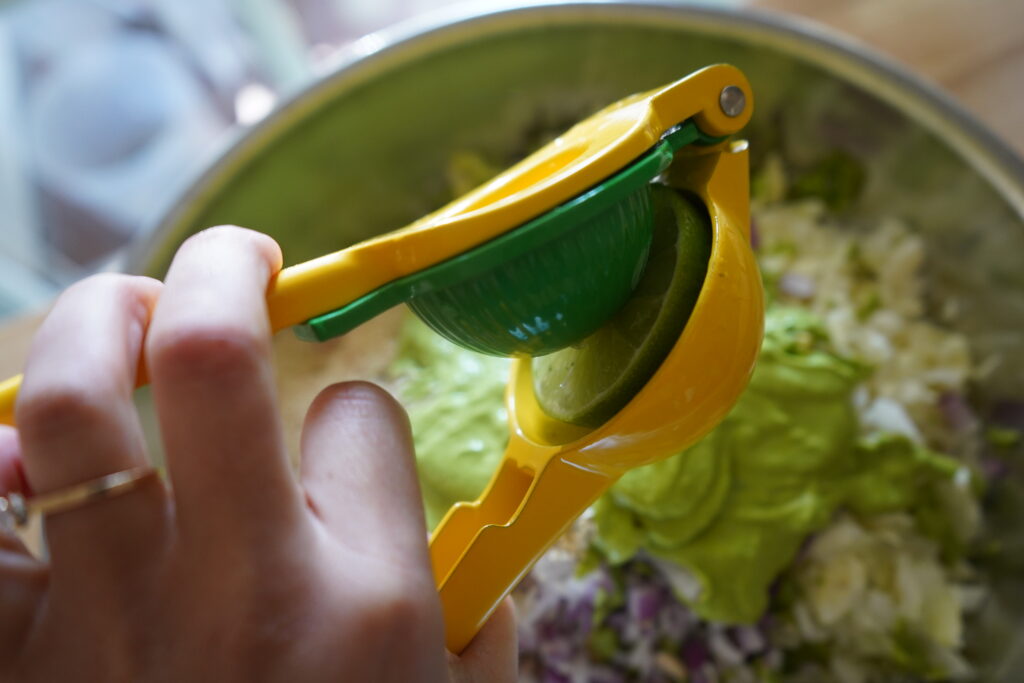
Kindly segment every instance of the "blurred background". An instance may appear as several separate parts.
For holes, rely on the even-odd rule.
[[[444,4],[447,0],[379,0],[356,2],[341,0],[21,0],[0,2],[0,318],[44,305],[60,288],[96,270],[115,266],[118,254],[128,241],[141,235],[172,198],[238,130],[262,118],[276,102],[314,78],[340,46],[398,20]]]
[[[279,102],[330,67],[354,40],[391,24],[453,4],[445,0],[0,0],[0,321],[43,308],[62,287],[94,271],[115,267],[127,243],[144,235],[183,187],[242,129],[257,122]],[[948,90],[1019,152],[1024,152],[1024,2],[1013,0],[754,0],[750,2],[723,0],[717,3],[780,11],[826,23],[886,53]],[[9,321],[0,328],[1,355],[21,355],[4,340],[24,333]],[[461,3],[467,11],[492,7],[492,2]]]

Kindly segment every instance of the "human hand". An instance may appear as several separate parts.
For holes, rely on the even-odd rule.
[[[276,243],[257,233],[228,226],[192,236],[179,250],[164,284],[146,278],[108,274],[91,277],[64,292],[39,330],[31,352],[16,410],[17,430],[0,426],[0,492],[57,490],[148,463],[139,420],[131,400],[140,359],[145,358],[163,441],[170,489],[153,476],[132,490],[46,517],[49,563],[33,558],[15,537],[0,530],[0,681],[397,681],[512,682],[515,678],[515,621],[506,603],[459,658],[445,654],[441,610],[431,571],[408,421],[403,409],[380,388],[361,382],[325,388],[310,408],[303,431],[300,483],[290,470],[276,404],[264,292],[282,260]]]

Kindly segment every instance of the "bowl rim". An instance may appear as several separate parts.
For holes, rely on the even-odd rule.
[[[539,25],[583,23],[702,27],[720,37],[746,39],[816,64],[881,99],[946,142],[965,163],[980,174],[1024,222],[1024,160],[946,91],[860,41],[809,19],[776,11],[695,3],[681,4],[667,0],[575,0],[568,2],[536,0],[457,3],[418,15],[363,37],[343,47],[317,71],[314,79],[284,96],[274,110],[250,127],[239,127],[215,145],[194,175],[189,176],[153,215],[143,238],[130,246],[123,261],[127,271],[143,273],[151,270],[157,249],[176,228],[196,216],[203,199],[217,193],[236,172],[297,120],[344,92],[422,56],[473,39]]]

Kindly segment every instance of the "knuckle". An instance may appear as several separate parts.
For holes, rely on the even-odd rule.
[[[269,354],[269,339],[261,333],[241,325],[215,321],[196,321],[182,324],[152,339],[149,351],[151,362],[155,368],[167,372],[218,377],[230,376],[255,371]]]
[[[73,284],[66,290],[68,294],[92,296],[100,295],[108,297],[116,297],[120,299],[133,300],[138,297],[139,283],[149,278],[145,278],[119,273],[98,273],[90,276]]]
[[[90,293],[101,290],[107,293],[118,291],[122,287],[126,287],[131,280],[131,276],[119,273],[98,273],[87,277],[71,285],[66,291],[69,293],[80,293],[84,290]]]
[[[99,301],[108,301],[116,305],[116,307],[129,313],[131,317],[141,322],[147,321],[149,316],[149,302],[153,286],[159,284],[150,278],[119,273],[99,273],[86,278],[72,285],[62,296],[72,300],[72,305],[80,301],[92,302]]]
[[[70,431],[102,421],[106,418],[103,406],[103,390],[69,380],[58,384],[36,389],[21,396],[16,408],[16,420],[23,435],[29,438],[39,433]]]

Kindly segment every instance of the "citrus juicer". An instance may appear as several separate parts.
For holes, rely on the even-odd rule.
[[[696,195],[705,204],[711,220],[712,246],[705,278],[695,305],[678,339],[647,383],[612,417],[594,430],[557,420],[542,412],[535,395],[530,359],[515,360],[506,394],[510,435],[508,447],[490,482],[475,502],[456,503],[433,531],[429,550],[444,612],[447,649],[458,654],[463,650],[499,603],[568,526],[627,470],[674,456],[706,434],[728,413],[748,383],[763,336],[764,312],[763,288],[750,242],[749,211],[749,167],[746,141],[734,141],[708,147],[692,147],[680,153],[664,177],[669,185]]]
[[[666,169],[678,150],[716,144],[743,127],[750,118],[750,86],[741,72],[730,65],[713,65],[654,91],[625,98],[603,109],[482,186],[404,228],[282,270],[268,287],[267,304],[273,330],[293,326],[304,339],[323,340],[346,332],[398,303],[407,302],[433,329],[462,346],[493,355],[536,356],[562,348],[589,335],[623,304],[642,271],[652,230],[648,182]],[[0,423],[13,424],[13,408],[21,376],[0,382]]]
[[[462,346],[494,355],[518,355],[507,394],[511,432],[509,446],[488,487],[475,502],[455,504],[431,536],[431,558],[445,614],[447,648],[460,653],[496,606],[560,533],[627,469],[669,457],[707,433],[731,408],[749,378],[763,330],[762,287],[749,243],[748,161],[745,142],[724,140],[747,124],[751,114],[749,84],[741,72],[729,65],[714,65],[655,91],[629,97],[602,110],[481,187],[405,228],[284,270],[268,286],[268,311],[273,330],[295,325],[300,337],[319,341],[345,332],[404,300],[435,330]],[[680,337],[651,379],[623,409],[595,430],[548,418],[536,403],[528,358],[561,348],[592,333],[623,303],[642,271],[651,234],[650,180],[665,173],[670,183],[700,197],[712,221],[712,251],[701,293]],[[0,422],[13,423],[13,406],[21,377],[0,383]],[[606,260],[615,264],[581,285],[580,278]]]

